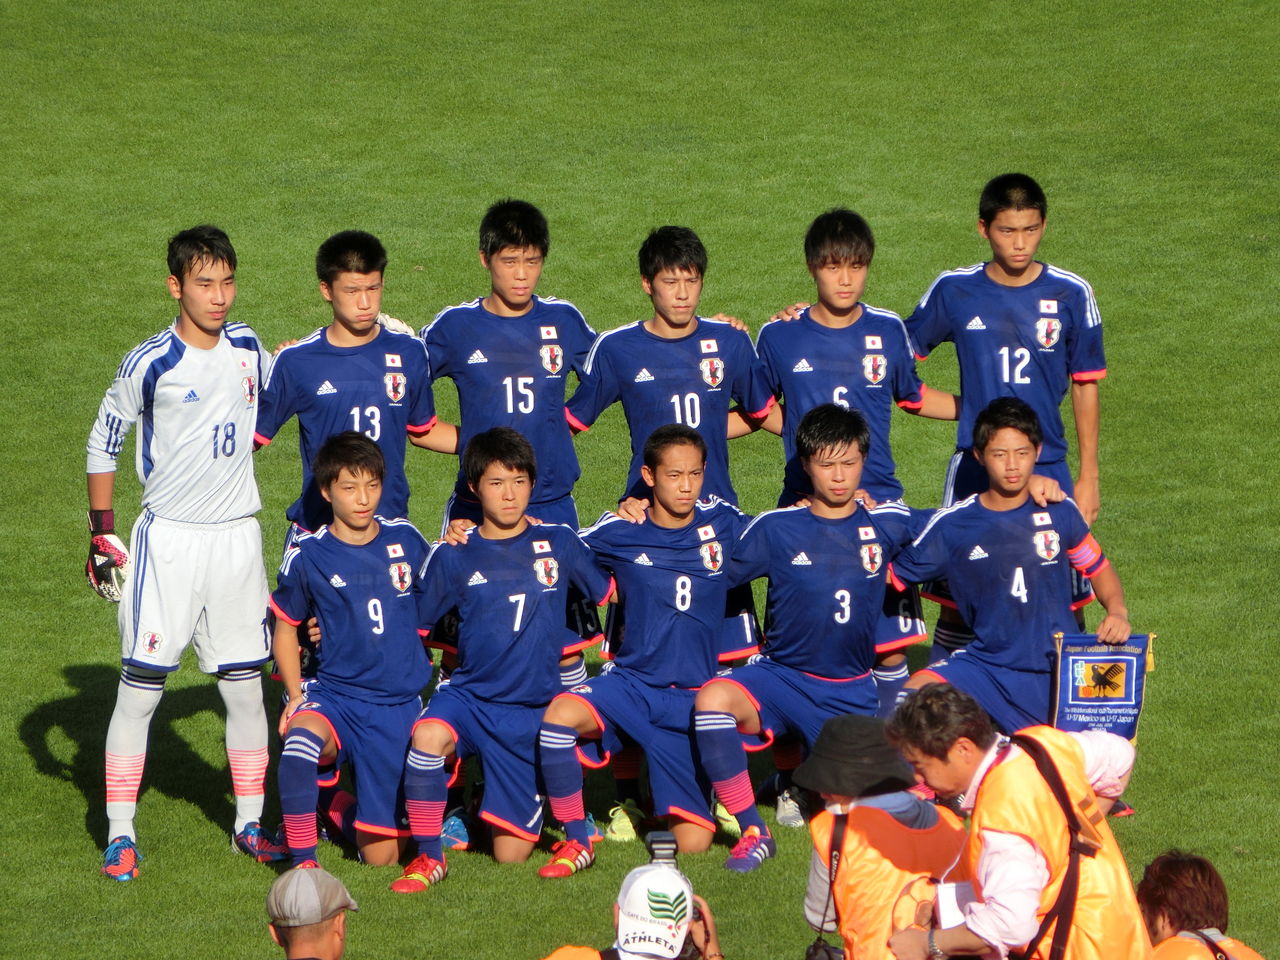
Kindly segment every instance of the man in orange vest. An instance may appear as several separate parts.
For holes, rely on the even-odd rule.
[[[962,922],[928,930],[903,928],[889,942],[896,960],[937,960],[954,955],[989,954],[1047,960],[1054,954],[1065,960],[1150,960],[1152,949],[1123,856],[1104,816],[1127,783],[1134,756],[1131,744],[1119,737],[1101,732],[1067,733],[1043,726],[1028,727],[1009,738],[998,737],[990,719],[973,698],[948,684],[931,684],[920,689],[901,704],[887,725],[887,734],[922,781],[944,798],[960,798],[961,808],[971,811],[970,835],[961,861],[972,879],[974,899],[962,905]]]
[[[793,775],[795,783],[822,796],[826,809],[814,816],[809,825],[814,847],[805,902],[806,920],[819,932],[839,931],[844,943],[845,960],[887,960],[890,955],[886,945],[895,926],[895,905],[916,879],[942,875],[960,857],[967,835],[958,817],[945,807],[937,806],[907,791],[913,784],[912,772],[885,737],[883,720],[858,715],[833,716],[822,727],[809,756]],[[839,830],[840,817],[846,822],[833,877],[831,867],[833,830]]]

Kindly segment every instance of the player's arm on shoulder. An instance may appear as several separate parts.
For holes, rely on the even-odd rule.
[[[1038,505],[1042,507],[1050,503],[1058,503],[1066,499],[1066,493],[1054,478],[1039,474],[1033,474],[1028,483],[1027,489],[1030,497]]]
[[[958,420],[960,397],[945,391],[932,389],[921,383],[921,403],[917,406],[900,406],[909,413],[925,418],[952,421]]]
[[[770,319],[776,321],[791,321],[798,320],[802,315],[804,310],[810,307],[812,303],[800,301],[780,310],[773,314]]]
[[[1072,381],[1071,388],[1072,409],[1076,425],[1078,458],[1079,464],[1074,497],[1087,522],[1092,525],[1096,520],[1100,507],[1100,481],[1098,456],[1100,413],[1099,387],[1096,380],[1084,381]]]
[[[410,444],[423,449],[451,455],[458,453],[459,433],[457,426],[451,423],[437,420],[430,430],[421,434],[408,433]]]

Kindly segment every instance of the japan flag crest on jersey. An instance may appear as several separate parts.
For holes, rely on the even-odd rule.
[[[699,552],[705,567],[713,573],[717,572],[723,567],[723,551],[721,545],[717,540],[702,544],[699,548]]]
[[[710,386],[714,388],[719,386],[723,381],[725,368],[723,360],[717,357],[702,359],[699,364],[702,379]]]
[[[863,357],[862,363],[865,379],[873,385],[878,384],[884,380],[887,369],[887,364],[883,354],[868,354]]]
[[[384,379],[386,394],[393,403],[398,403],[403,399],[406,390],[407,380],[405,374],[398,372],[389,372],[384,375]]]
[[[1058,533],[1052,530],[1037,531],[1033,538],[1037,555],[1047,561],[1055,560],[1060,551],[1060,539]]]
[[[410,564],[402,561],[392,564],[388,567],[393,587],[401,594],[407,592],[412,584],[412,572]]]
[[[558,581],[558,561],[553,557],[542,557],[534,560],[533,567],[537,581],[547,587],[553,587]]]
[[[1059,342],[1062,328],[1062,323],[1058,318],[1041,316],[1036,323],[1036,340],[1043,348],[1051,348]]]
[[[562,370],[564,356],[562,347],[554,344],[540,346],[539,353],[542,366],[551,374],[558,374]]]
[[[257,386],[255,377],[251,376],[242,377],[242,391],[247,403],[251,405],[255,403]]]
[[[864,569],[873,575],[879,572],[883,565],[883,552],[880,543],[867,543],[860,546],[859,551],[861,562]]]

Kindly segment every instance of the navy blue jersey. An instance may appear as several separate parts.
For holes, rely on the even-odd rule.
[[[556,500],[570,493],[580,473],[569,426],[564,417],[565,385],[570,370],[580,373],[596,334],[571,302],[533,297],[531,311],[519,317],[498,316],[485,309],[479,299],[444,310],[420,332],[426,344],[434,378],[452,378],[459,394],[460,420],[459,451],[475,435],[497,426],[510,426],[524,435],[534,447],[539,472],[532,496],[535,503]],[[475,500],[459,470],[456,489],[459,496]]]
[[[651,686],[693,688],[707,681],[718,670],[718,640],[725,617],[726,593],[731,584],[730,567],[733,545],[748,519],[738,509],[716,498],[696,504],[692,522],[681,528],[660,527],[648,519],[637,525],[607,512],[595,525],[583,531],[583,538],[615,578],[626,615],[625,640],[614,657],[617,665]]]
[[[276,356],[262,392],[254,439],[261,445],[269,443],[289,417],[297,415],[303,476],[301,496],[287,509],[287,517],[305,530],[315,530],[332,519],[332,512],[313,479],[311,465],[323,442],[339,433],[353,429],[375,441],[382,450],[386,464],[379,512],[396,517],[408,517],[409,486],[403,471],[407,434],[424,435],[436,422],[426,350],[417,338],[381,329],[372,342],[356,347],[334,347],[323,327],[297,343],[281,350]]]
[[[488,541],[472,528],[464,545],[435,544],[424,572],[422,619],[429,627],[456,606],[460,619],[457,646],[459,665],[451,675],[450,684],[465,688],[474,696],[487,701],[534,706],[547,704],[561,689],[559,660],[565,648],[580,645],[580,638],[565,627],[566,598],[570,583],[599,604],[610,592],[610,579],[572,528],[557,524],[531,525],[517,537]]]
[[[304,534],[285,552],[270,603],[277,615],[294,626],[311,616],[318,618],[321,634],[318,676],[326,688],[365,702],[391,704],[417,697],[430,678],[430,662],[423,647],[419,629],[420,570],[429,552],[425,539],[409,521],[377,518],[380,528],[374,540],[357,546],[340,540],[324,525],[312,534]]]
[[[832,328],[816,322],[807,308],[796,321],[774,321],[766,324],[758,335],[757,350],[775,395],[784,402],[783,441],[786,462],[784,485],[789,494],[806,495],[813,491],[795,450],[795,431],[804,415],[819,404],[834,403],[860,411],[868,422],[871,440],[860,485],[878,500],[894,500],[902,498],[903,489],[897,478],[890,442],[891,413],[894,405],[918,411],[922,404],[924,387],[916,373],[915,362],[903,322],[895,313],[861,304],[863,312],[857,322],[848,327]]]
[[[752,418],[766,415],[774,399],[749,337],[727,323],[699,317],[692,333],[676,340],[653,335],[639,322],[601,334],[588,355],[582,381],[566,408],[571,424],[585,431],[614,401],[621,401],[630,433],[632,452],[625,495],[646,499],[650,494],[640,475],[644,443],[656,428],[676,422],[698,430],[706,442],[709,454],[701,493],[736,503],[728,468],[727,417],[733,401],[737,401]]]
[[[882,618],[888,567],[894,556],[918,534],[925,518],[894,501],[869,511],[861,505],[846,519],[819,518],[807,508],[795,507],[765,512],[750,523],[733,549],[734,579],[768,578],[764,653],[775,662],[824,678],[845,679],[866,673],[874,666],[878,623]]]
[[[1040,507],[1030,500],[1011,511],[989,511],[975,495],[951,507],[938,511],[917,539],[892,562],[895,575],[906,582],[918,582],[946,576],[957,608],[978,638],[967,647],[968,652],[1002,666],[1025,670],[1047,670],[1055,631],[1072,632],[1077,629],[1072,608],[1072,567],[1091,577],[1105,567],[1108,562],[1073,500]]]
[[[1040,462],[1049,463],[1064,460],[1067,446],[1059,408],[1071,382],[1092,382],[1106,376],[1101,319],[1091,287],[1081,277],[1044,263],[1038,279],[1018,288],[997,283],[985,274],[985,263],[943,273],[933,283],[906,322],[915,353],[922,360],[941,342],[952,341],[956,347],[961,381],[961,402],[957,431],[957,448],[971,448],[975,418],[994,398],[1016,395],[1036,411],[1045,437]]]

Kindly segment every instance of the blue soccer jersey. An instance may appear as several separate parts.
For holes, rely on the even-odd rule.
[[[1041,464],[1064,460],[1067,446],[1059,408],[1071,382],[1094,382],[1106,376],[1101,320],[1092,289],[1081,277],[1045,263],[1033,283],[1016,287],[995,283],[985,272],[985,263],[940,274],[906,322],[913,348],[921,360],[943,341],[955,343],[961,379],[961,402],[957,431],[957,448],[971,448],[975,418],[994,398],[1016,395],[1036,411],[1044,434]]]
[[[768,322],[760,331],[756,348],[774,394],[784,401],[783,440],[786,463],[784,478],[785,496],[790,502],[813,491],[795,450],[795,431],[804,414],[820,404],[835,403],[860,411],[868,422],[871,438],[861,485],[878,500],[900,500],[904,491],[897,477],[889,439],[893,405],[914,410],[921,408],[925,388],[916,373],[914,358],[902,320],[890,311],[862,305],[862,315],[855,324],[833,329],[815,321],[807,308],[797,320]]]
[[[733,545],[748,518],[731,505],[715,498],[697,503],[692,521],[680,529],[658,526],[649,519],[636,525],[607,512],[594,526],[583,531],[583,539],[615,577],[626,618],[625,639],[615,657],[616,665],[651,686],[693,688],[707,681],[718,668],[718,642],[724,619]]]
[[[570,583],[598,603],[603,603],[612,589],[610,580],[574,529],[558,524],[531,525],[515,538],[487,540],[473,527],[465,544],[453,545],[441,542],[433,547],[424,574],[422,619],[429,626],[456,606],[460,620],[457,650],[459,664],[450,677],[450,684],[463,687],[480,700],[532,706],[545,705],[561,690],[559,660],[566,647],[580,646],[579,638],[564,626],[566,597]]]
[[[276,356],[262,394],[254,440],[261,445],[268,444],[287,420],[297,414],[303,475],[301,496],[287,509],[287,517],[305,530],[315,530],[333,518],[331,508],[322,496],[312,474],[312,462],[325,441],[342,431],[355,430],[377,442],[386,462],[380,510],[388,516],[408,517],[409,486],[404,471],[406,436],[426,434],[436,422],[426,350],[417,338],[382,329],[373,341],[357,347],[335,347],[329,341],[324,327],[295,344],[284,348]]]
[[[417,697],[430,678],[431,666],[420,637],[420,572],[429,552],[425,539],[409,521],[378,518],[379,532],[369,543],[354,546],[335,537],[326,525],[311,534],[302,534],[283,556],[270,606],[280,618],[295,626],[312,615],[318,619],[321,633],[318,678],[328,690],[370,703],[395,704]]]
[[[614,401],[621,401],[629,429],[632,451],[625,496],[647,499],[650,492],[640,476],[644,443],[656,428],[675,422],[698,430],[706,442],[708,454],[702,492],[736,504],[728,468],[727,421],[732,401],[738,402],[751,417],[763,417],[775,401],[749,337],[727,323],[699,317],[693,333],[675,340],[652,335],[640,321],[600,335],[588,356],[580,385],[566,408],[571,425],[585,431]]]
[[[426,343],[434,378],[452,378],[458,391],[460,410],[459,450],[464,449],[470,438],[493,427],[506,426],[516,429],[533,444],[539,471],[532,498],[535,504],[555,500],[570,494],[580,472],[564,409],[566,380],[571,370],[580,374],[596,334],[573,304],[558,299],[533,297],[531,311],[519,317],[498,316],[485,309],[480,299],[444,310],[419,333]],[[455,491],[463,498],[475,500],[460,470]]]
[[[936,513],[917,539],[892,562],[896,577],[911,583],[946,576],[958,610],[977,635],[965,652],[996,664],[1021,670],[1048,671],[1054,632],[1072,632],[1077,629],[1072,607],[1072,568],[1091,578],[1108,563],[1075,503],[1069,499],[1042,508],[1030,500],[1011,511],[989,511],[976,495]]]
[[[878,625],[882,618],[888,567],[894,556],[918,533],[924,519],[896,501],[869,511],[860,504],[851,516],[839,519],[819,518],[807,508],[795,507],[765,512],[751,521],[733,549],[733,579],[768,578],[764,653],[775,662],[824,678],[845,679],[865,674],[874,667]]]

